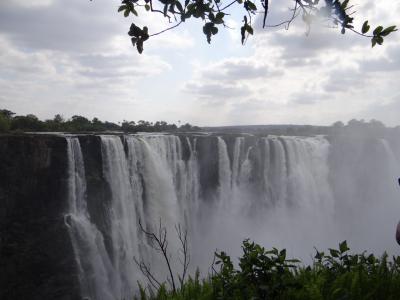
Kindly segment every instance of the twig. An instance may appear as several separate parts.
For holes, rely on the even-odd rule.
[[[165,29],[159,32],[149,35],[151,38],[151,36],[155,36],[161,34],[165,32],[173,29],[179,26],[182,22],[181,20],[179,23],[175,24],[175,25]]]

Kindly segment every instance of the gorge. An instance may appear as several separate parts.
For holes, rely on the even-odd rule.
[[[314,246],[324,248],[334,245],[340,240],[347,239],[352,249],[394,253],[399,251],[394,238],[394,229],[400,216],[400,195],[396,183],[400,173],[400,135],[391,133],[381,136],[340,135],[286,136],[216,133],[139,134],[133,135],[116,133],[112,134],[29,134],[0,136],[0,299],[51,299],[88,299],[111,300],[131,297],[137,290],[137,281],[146,282],[132,257],[146,261],[161,278],[165,278],[166,270],[159,254],[152,249],[138,225],[139,219],[145,228],[155,231],[160,222],[166,227],[174,271],[182,268],[176,257],[178,249],[174,225],[180,224],[188,230],[192,273],[197,266],[206,275],[216,248],[228,251],[235,256],[240,252],[240,242],[247,237],[269,247],[275,246],[287,248],[289,255],[309,259]]]

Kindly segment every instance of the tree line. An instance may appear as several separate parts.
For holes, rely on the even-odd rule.
[[[182,125],[170,124],[164,121],[149,122],[144,120],[134,121],[129,121],[125,120],[121,123],[115,123],[106,121],[102,121],[95,117],[91,120],[83,116],[77,115],[72,116],[70,119],[65,119],[61,114],[56,114],[53,119],[40,120],[35,114],[17,115],[12,111],[5,109],[0,109],[0,132],[91,132],[114,131],[120,131],[132,133],[141,132],[158,132],[165,131],[169,132],[182,131],[199,131],[200,127],[194,126],[188,123]]]

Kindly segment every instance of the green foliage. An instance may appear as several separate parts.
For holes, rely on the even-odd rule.
[[[329,255],[317,250],[312,265],[308,266],[300,265],[300,261],[295,259],[287,259],[285,250],[279,250],[275,248],[268,250],[246,239],[242,246],[243,253],[238,262],[238,268],[225,252],[215,252],[214,272],[207,278],[200,281],[198,271],[194,278],[190,278],[176,293],[166,290],[165,286],[153,293],[147,293],[144,288],[140,286],[140,295],[135,299],[164,300],[228,299],[236,300],[261,299],[300,300],[367,299],[399,299],[400,293],[400,256],[389,259],[387,253],[379,258],[371,254],[351,254],[346,241],[340,243],[338,249],[329,249]]]
[[[243,45],[250,34],[253,35],[252,19],[259,13],[263,13],[263,28],[267,27],[266,22],[270,5],[270,0],[259,0],[259,4],[249,0],[232,0],[225,2],[217,0],[122,0],[118,10],[126,17],[132,16],[135,18],[139,17],[139,13],[153,13],[158,14],[169,21],[173,25],[161,31],[150,35],[147,25],[141,28],[133,22],[128,33],[131,38],[132,43],[139,53],[143,53],[143,44],[151,37],[175,28],[191,18],[200,19],[204,22],[202,29],[208,43],[211,43],[211,38],[219,32],[218,26],[226,27],[225,20],[225,15],[232,15],[231,11],[238,6],[243,12],[243,24],[240,28],[241,41]],[[276,27],[285,25],[287,29],[294,19],[301,15],[307,27],[307,32],[309,32],[311,24],[317,19],[323,20],[339,28],[342,34],[349,30],[360,35],[370,38],[373,47],[377,44],[382,45],[384,38],[391,33],[397,31],[396,26],[391,26],[384,29],[383,26],[377,26],[372,35],[366,35],[371,27],[366,20],[359,32],[354,27],[354,16],[353,6],[349,0],[326,0],[322,1],[316,0],[287,0],[288,4],[292,3],[292,17],[277,24],[270,25],[269,27]],[[262,7],[261,11],[258,9]]]
[[[113,131],[120,131],[132,133],[141,132],[159,132],[163,131],[168,132],[185,131],[200,131],[199,127],[190,125],[189,123],[179,126],[162,121],[152,122],[141,120],[137,122],[124,120],[121,125],[110,122],[103,122],[96,118],[90,120],[85,117],[78,115],[73,115],[70,120],[66,120],[59,114],[55,115],[53,119],[42,121],[38,119],[35,115],[31,114],[24,116],[15,116],[14,118],[15,113],[5,109],[0,110],[0,132],[6,132],[10,131],[15,132],[35,132],[39,131],[50,132],[90,132]]]
[[[391,26],[384,29],[383,26],[377,26],[373,32],[373,35],[371,41],[372,47],[373,47],[377,44],[382,45],[384,40],[384,37],[395,31],[397,31],[396,26]]]

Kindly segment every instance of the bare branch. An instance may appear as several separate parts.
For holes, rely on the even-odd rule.
[[[224,7],[219,10],[223,11],[231,6],[238,1],[236,0],[233,1]]]
[[[151,272],[150,267],[147,265],[142,261],[139,262],[136,258],[137,257],[133,257],[134,261],[141,271],[143,275],[147,278],[148,281],[155,290],[157,290],[161,287],[161,283],[157,280]]]
[[[165,29],[159,32],[149,35],[151,38],[151,36],[155,36],[161,34],[165,32],[173,29],[179,26],[182,22],[181,20],[179,23],[175,24],[175,25]]]
[[[180,252],[181,252],[183,256],[183,262],[181,258],[179,258],[179,259],[183,267],[182,275],[177,277],[179,277],[180,284],[182,289],[190,262],[190,257],[188,249],[187,230],[186,228],[183,232],[180,223],[179,225],[175,227],[181,246]]]
[[[168,249],[167,232],[166,228],[162,226],[161,222],[161,218],[159,224],[158,235],[152,232],[150,232],[143,228],[142,223],[141,225],[141,221],[139,218],[139,226],[142,232],[145,233],[148,238],[150,238],[151,244],[150,244],[153,248],[162,253],[164,259],[167,265],[168,271],[170,275],[170,282],[172,286],[173,292],[176,293],[176,288],[175,281],[172,270],[170,262],[170,258],[168,253]]]
[[[266,24],[267,14],[268,16],[269,4],[269,0],[265,0],[261,2],[263,7],[264,7],[264,11],[263,24],[263,28],[265,28]]]

